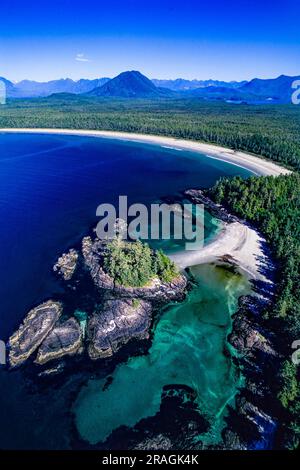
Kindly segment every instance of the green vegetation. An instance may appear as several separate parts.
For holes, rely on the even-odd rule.
[[[132,300],[132,304],[133,308],[138,308],[140,304],[140,300],[135,298]]]
[[[278,331],[277,342],[284,359],[274,383],[278,398],[287,413],[286,427],[293,436],[293,447],[300,440],[300,409],[299,368],[291,362],[292,342],[300,339],[300,176],[298,172],[290,175],[276,177],[254,177],[244,180],[238,177],[231,179],[221,179],[210,192],[213,199],[217,202],[229,208],[242,217],[250,221],[260,228],[266,237],[272,249],[274,257],[278,265],[276,298],[273,309],[265,313],[266,325],[270,331]]]
[[[0,127],[39,127],[110,130],[156,134],[215,143],[239,150],[246,150],[272,159],[300,169],[300,106],[289,105],[265,106],[227,104],[223,102],[213,102],[197,99],[163,100],[117,100],[74,96],[70,98],[58,95],[54,97],[40,99],[14,100],[8,100],[8,105],[0,107]]]
[[[288,105],[249,106],[206,101],[198,99],[164,100],[110,100],[75,96],[71,97],[57,95],[51,98],[24,100],[9,100],[7,106],[0,106],[0,127],[37,127],[109,130],[155,134],[214,143],[234,149],[247,151],[272,159],[298,171],[300,170],[300,106]],[[219,182],[213,190],[212,195],[216,200],[256,225],[267,237],[278,265],[277,292],[273,310],[265,314],[270,331],[276,331],[278,340],[282,339],[281,346],[284,359],[274,380],[274,388],[286,414],[285,427],[291,437],[286,446],[297,447],[300,433],[300,407],[298,380],[300,371],[291,362],[291,343],[300,338],[300,189],[300,175],[295,173],[288,176],[251,178],[246,181],[236,178]],[[169,265],[163,254],[153,255],[148,246],[137,244],[135,248],[111,246],[107,253],[107,268],[117,282],[133,285],[145,285],[155,274],[166,280],[174,276],[174,267]]]
[[[162,250],[157,250],[153,258],[153,269],[154,271],[161,280],[162,282],[166,282],[166,283],[170,282],[178,275],[178,271],[174,263],[164,254]]]
[[[127,242],[116,239],[109,243],[105,250],[103,263],[105,271],[113,278],[116,283],[128,287],[141,287],[146,285],[155,277],[159,277],[162,282],[169,282],[178,275],[178,271],[174,263],[165,255],[160,251],[152,251],[149,245],[140,241],[132,242]]]
[[[289,361],[285,361],[283,364],[279,374],[281,379],[281,389],[279,393],[278,392],[278,397],[284,407],[288,408],[289,404],[297,399],[298,395],[298,385],[296,375],[296,366]]]

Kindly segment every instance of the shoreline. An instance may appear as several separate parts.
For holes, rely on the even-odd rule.
[[[222,263],[226,257],[245,274],[252,279],[271,283],[264,274],[264,267],[267,263],[267,258],[262,249],[265,241],[257,231],[240,222],[224,223],[220,233],[207,245],[200,249],[193,251],[182,251],[168,256],[182,269],[199,264],[212,263]],[[0,133],[21,133],[44,134],[69,135],[106,138],[152,144],[176,150],[187,150],[203,154],[208,158],[217,159],[248,170],[257,175],[264,176],[268,175],[277,176],[281,174],[290,174],[291,171],[263,158],[242,152],[239,152],[210,144],[167,137],[133,133],[85,130],[34,128],[0,128]]]
[[[292,171],[261,157],[215,145],[170,137],[134,133],[130,133],[113,131],[85,130],[76,129],[42,128],[0,128],[0,133],[25,133],[71,135],[108,138],[112,139],[130,141],[141,143],[149,143],[176,150],[187,150],[203,154],[208,158],[216,159],[248,170],[257,175],[264,176],[270,175],[277,176],[281,174],[290,174]]]
[[[229,257],[231,262],[240,270],[253,279],[258,279],[271,283],[263,274],[263,265],[269,260],[264,253],[263,246],[265,241],[256,230],[241,222],[237,221],[234,222],[222,222],[221,230],[210,242],[200,250],[180,252],[169,256],[174,262],[174,257],[177,257],[177,264],[183,268],[187,266],[193,266],[197,264],[214,263],[221,264],[227,261],[224,258]],[[250,401],[243,405],[243,397],[242,392],[237,391],[234,395],[237,402],[238,413],[243,419],[247,418],[252,426],[257,424],[258,431],[261,427],[261,420],[265,418],[267,425],[269,416],[264,413]],[[251,323],[247,331],[245,327],[235,322],[230,330],[233,338],[230,344],[238,350],[240,354],[247,357],[245,351],[237,349],[239,344],[237,339],[235,344],[235,335],[242,338],[241,332],[245,334],[245,338],[252,340],[254,333],[257,340],[254,344],[253,348],[258,348],[257,343],[264,352],[265,344],[270,345],[262,335],[260,329],[256,330]],[[226,449],[240,449],[247,448],[247,443],[241,443],[239,430],[232,424],[226,426],[221,433],[226,433],[222,437]],[[266,173],[276,176],[282,173],[291,173],[288,171],[278,166],[277,173]],[[56,132],[56,130],[50,130],[49,134],[61,134],[65,132]],[[76,135],[94,135],[94,133],[84,134],[76,132]],[[20,129],[16,132],[23,133],[24,129]],[[222,154],[220,158],[212,156],[211,158],[223,159]],[[30,133],[39,133],[31,129]],[[0,132],[7,132],[6,130],[0,129]],[[250,353],[248,352],[250,362],[251,360]],[[260,162],[260,157],[255,158]],[[42,129],[40,133],[46,133]],[[254,420],[257,418],[258,425]],[[227,163],[237,164],[229,161]],[[204,150],[197,150],[202,153]],[[254,410],[254,419],[253,416],[252,410]],[[127,140],[136,140],[132,138]],[[10,130],[11,133],[16,131]],[[109,137],[114,138],[110,134]],[[269,169],[270,172],[274,170]],[[207,144],[196,144],[203,145]]]
[[[263,245],[266,243],[264,238],[254,229],[240,222],[233,222],[231,223],[224,223],[220,233],[208,244],[201,249],[193,251],[182,251],[169,255],[169,258],[177,264],[181,270],[183,269],[201,264],[212,263],[222,264],[223,263],[229,263],[236,266],[241,272],[251,279],[271,283],[264,273],[264,268],[268,263],[268,257],[264,254]]]

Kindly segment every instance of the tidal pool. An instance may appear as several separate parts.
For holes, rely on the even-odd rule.
[[[174,304],[165,309],[157,320],[154,329],[152,345],[146,355],[131,358],[126,362],[118,365],[113,374],[111,383],[107,386],[106,379],[89,380],[81,390],[73,408],[77,428],[82,438],[92,444],[105,441],[112,431],[123,425],[132,427],[143,418],[153,416],[159,411],[163,387],[167,385],[186,385],[194,390],[199,410],[212,424],[207,437],[201,436],[211,442],[218,439],[218,435],[222,426],[225,407],[235,394],[238,383],[231,358],[223,352],[227,345],[226,338],[231,325],[231,314],[236,310],[238,297],[250,292],[250,285],[243,276],[231,272],[226,268],[209,265],[192,267],[191,272],[195,279],[196,284],[183,303]]]

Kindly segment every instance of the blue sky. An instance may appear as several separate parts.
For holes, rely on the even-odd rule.
[[[98,0],[24,1],[15,0],[1,5],[0,46],[0,75],[12,80],[33,79],[40,81],[68,77],[75,79],[107,76],[112,77],[125,70],[139,70],[151,78],[188,78],[234,80],[273,77],[283,74],[300,75],[300,0],[238,0],[172,0],[138,0]]]

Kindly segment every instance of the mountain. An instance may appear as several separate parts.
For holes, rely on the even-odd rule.
[[[13,87],[14,85],[12,82],[3,77],[0,77],[0,81],[2,81],[5,85],[7,87]]]
[[[291,103],[291,97],[293,92],[292,85],[293,82],[300,79],[300,77],[290,77],[282,75],[280,77],[273,79],[254,79],[238,87],[231,88],[227,86],[212,86],[185,91],[185,96],[196,97],[204,99],[240,102],[255,103]]]
[[[293,92],[292,85],[295,80],[300,80],[300,76],[291,77],[289,76],[282,75],[274,79],[260,79],[256,78],[244,85],[239,89],[241,93],[250,93],[259,97],[266,100],[285,103],[291,102],[291,96]]]
[[[154,83],[138,71],[127,71],[120,74],[106,83],[102,86],[95,89],[88,93],[89,96],[108,97],[131,98],[155,98],[173,96],[175,93],[168,89],[156,87]]]
[[[216,87],[237,88],[247,83],[247,81],[238,82],[236,81],[227,82],[215,80],[188,80],[180,78],[173,80],[169,80],[153,79],[152,82],[158,87],[162,87],[167,88],[174,91],[184,91],[191,90],[199,88],[204,88],[212,86]]]
[[[85,93],[97,87],[101,86],[109,80],[109,78],[102,78],[91,80],[85,79],[81,79],[77,81],[68,78],[66,79],[62,79],[45,82],[40,82],[24,80],[12,85],[14,87],[9,91],[8,96],[20,98],[43,97],[58,93],[72,93],[76,94]]]
[[[198,98],[202,99],[254,103],[290,103],[293,91],[292,84],[295,80],[300,80],[300,76],[293,77],[282,75],[274,79],[262,79],[256,78],[248,82],[226,82],[215,80],[186,80],[181,78],[174,80],[150,80],[138,71],[128,71],[120,74],[116,77],[111,79],[105,77],[92,80],[86,79],[81,79],[77,81],[68,78],[44,82],[25,80],[15,83],[0,77],[6,88],[7,97],[18,98],[34,98],[45,97],[54,95],[54,99],[59,99],[59,94],[63,94],[62,99],[72,99],[71,94],[80,96],[93,97],[146,98],[150,99],[157,98]]]
[[[4,83],[6,92],[7,97],[8,96],[12,93],[13,93],[14,88],[14,84],[10,81],[3,77],[0,77],[0,82]]]

